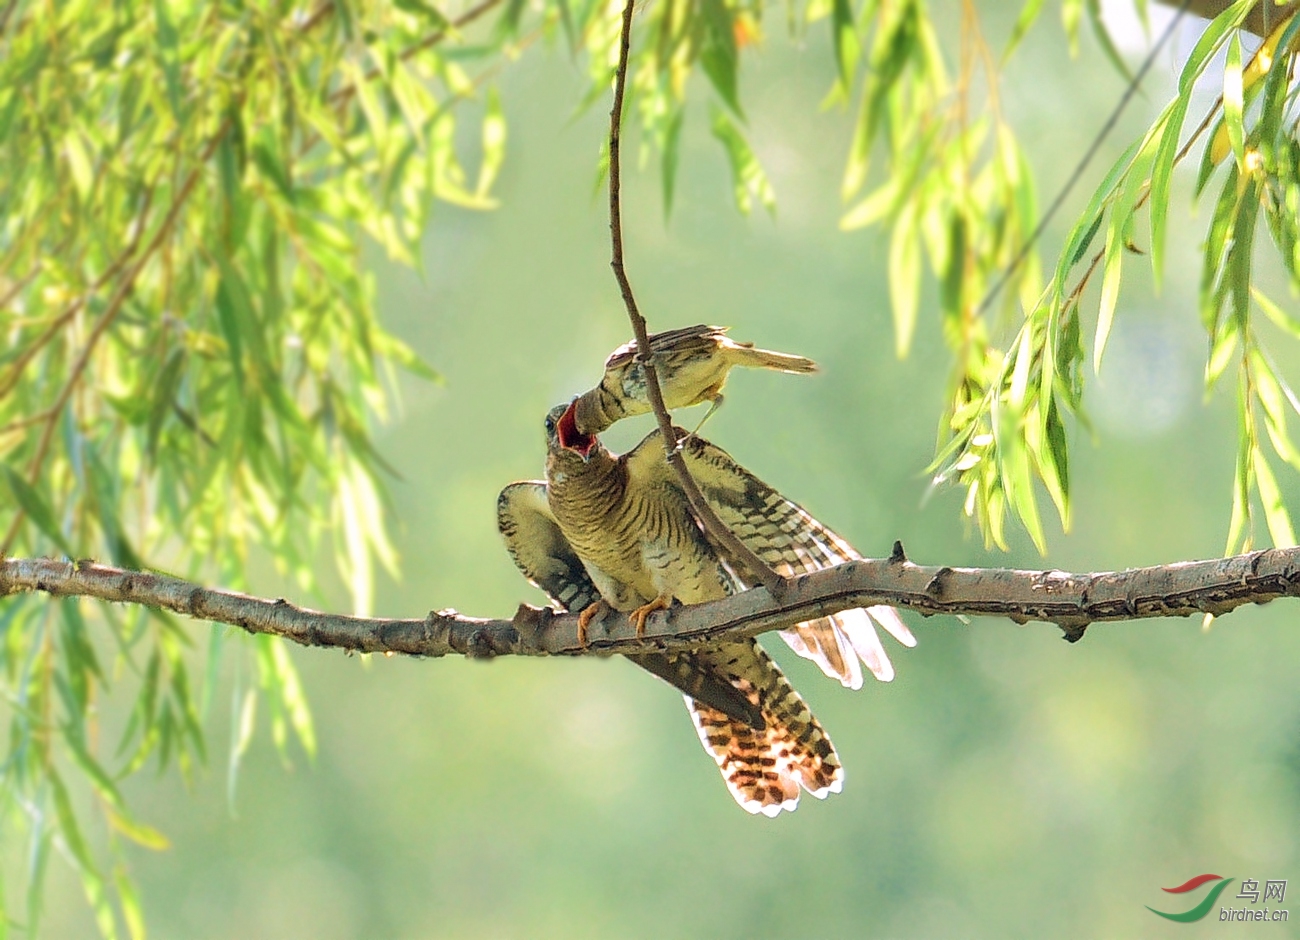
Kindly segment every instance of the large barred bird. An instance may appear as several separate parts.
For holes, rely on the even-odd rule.
[[[513,560],[527,578],[567,610],[584,611],[584,624],[601,600],[642,624],[649,613],[676,602],[694,604],[727,596],[757,581],[711,542],[696,522],[665,455],[661,435],[654,431],[631,451],[616,458],[594,436],[577,431],[572,403],[555,407],[547,416],[547,480],[512,483],[498,497],[498,524]],[[734,798],[746,811],[773,816],[797,806],[801,787],[819,798],[841,789],[843,772],[829,738],[777,666],[754,639],[675,653],[642,654],[628,658],[682,690],[704,747],[716,761]],[[783,575],[806,572],[860,557],[847,543],[707,441],[678,431],[687,465],[709,504],[751,549]],[[849,687],[858,688],[862,680],[859,658],[881,679],[892,678],[892,669],[871,623],[872,616],[905,646],[916,642],[893,608],[874,607],[803,623],[781,634],[793,648]]]

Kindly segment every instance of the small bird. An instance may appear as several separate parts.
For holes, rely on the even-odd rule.
[[[700,325],[654,334],[649,337],[652,356],[665,405],[669,410],[691,406],[709,399],[713,404],[705,421],[722,402],[721,390],[732,366],[763,368],[792,373],[812,373],[818,370],[816,363],[804,357],[755,348],[752,343],[739,343],[726,337],[727,327]],[[636,360],[637,346],[635,340],[615,350],[605,363],[605,373],[599,385],[578,398],[575,413],[576,427],[583,434],[599,434],[620,419],[651,412],[643,365]]]
[[[694,519],[656,430],[625,455],[613,457],[595,436],[577,430],[575,402],[554,408],[547,416],[547,480],[514,483],[504,489],[498,501],[498,523],[511,556],[524,575],[566,610],[582,611],[584,629],[602,602],[631,616],[641,632],[648,614],[676,603],[693,604],[728,596],[758,580],[713,545]],[[718,765],[734,798],[746,811],[773,816],[796,807],[802,787],[819,798],[841,789],[843,772],[829,737],[768,654],[751,638],[680,653],[643,654],[628,658],[682,690],[704,747]],[[752,550],[783,574],[814,570],[859,557],[848,544],[704,439],[677,431],[683,456],[709,504]],[[880,678],[892,678],[892,669],[873,627],[872,616],[906,646],[916,642],[893,608],[873,607],[803,623],[781,634],[798,653],[817,662],[824,672],[855,688],[861,685],[860,657]]]

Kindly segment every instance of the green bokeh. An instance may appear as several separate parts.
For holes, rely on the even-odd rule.
[[[231,667],[212,711],[212,766],[189,789],[173,776],[129,782],[140,815],[172,836],[172,850],[132,856],[156,938],[544,937],[1144,937],[1209,935],[1219,927],[1164,923],[1143,907],[1190,908],[1158,890],[1206,870],[1237,878],[1295,878],[1300,644],[1294,603],[1237,612],[1204,634],[1193,620],[1096,627],[1074,647],[1049,626],[909,617],[921,642],[914,652],[889,644],[899,677],[850,694],[772,640],[768,642],[833,737],[847,771],[845,792],[774,820],[750,817],[733,805],[674,692],[621,660],[371,661],[294,648],[316,713],[319,760],[286,771],[264,741],[246,758],[233,817],[226,806],[224,756]],[[1160,298],[1139,286],[1124,297],[1102,377],[1089,391],[1098,435],[1074,432],[1075,528],[1050,534],[1046,562],[1017,533],[1012,556],[986,553],[960,517],[961,493],[926,494],[925,475],[950,366],[929,304],[910,359],[895,360],[880,234],[837,232],[839,178],[849,122],[816,106],[831,81],[830,57],[819,35],[800,51],[778,35],[746,63],[750,134],[779,194],[778,219],[736,215],[723,161],[698,107],[687,129],[675,216],[664,224],[654,166],[629,168],[625,200],[630,275],[653,330],[703,321],[733,325],[735,337],[817,358],[820,377],[736,374],[706,435],[871,555],[885,554],[897,537],[918,563],[1112,568],[1216,555],[1226,533],[1235,430],[1227,397],[1202,400],[1194,224],[1171,243],[1169,282]],[[403,478],[391,486],[404,577],[379,590],[377,612],[405,617],[448,606],[477,615],[508,615],[519,601],[541,599],[516,573],[495,534],[495,495],[506,482],[541,475],[545,409],[594,383],[603,357],[629,333],[610,273],[603,197],[592,194],[602,108],[566,124],[582,81],[563,53],[532,51],[502,77],[511,138],[498,213],[441,210],[426,240],[423,278],[373,258],[387,322],[448,378],[440,387],[403,382],[404,409],[377,441]],[[1014,68],[1005,95],[1049,192],[1063,177],[1122,86],[1098,55],[1066,62],[1052,29]],[[72,876],[55,864],[49,894],[48,935],[86,936],[92,928]],[[1150,120],[1168,84],[1167,67],[1126,126]],[[650,430],[645,421],[609,434],[618,450]],[[341,587],[325,599],[345,608]],[[1044,243],[1058,245],[1064,219]]]

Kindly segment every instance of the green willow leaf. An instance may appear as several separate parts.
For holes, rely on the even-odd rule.
[[[485,200],[495,182],[504,161],[507,135],[506,123],[497,90],[493,88],[488,91],[486,110],[482,125],[482,160],[474,197],[480,200]]]
[[[450,21],[436,6],[426,0],[393,0],[394,4],[400,9],[418,16],[424,21],[426,27],[436,30],[444,30],[450,27]]]
[[[1288,313],[1271,300],[1258,289],[1252,285],[1250,292],[1252,298],[1269,319],[1274,324],[1294,338],[1300,339],[1300,319]]]
[[[1230,142],[1239,167],[1244,169],[1245,152],[1244,146],[1242,67],[1242,55],[1239,35],[1234,33],[1228,46],[1227,59],[1224,71],[1224,81],[1223,104],[1225,125]]]
[[[740,130],[722,108],[711,107],[713,136],[720,141],[727,155],[732,175],[734,196],[737,207],[744,215],[750,213],[754,198],[771,213],[775,212],[775,195],[765,173]]]
[[[120,811],[110,810],[108,814],[109,822],[114,830],[139,846],[155,851],[165,851],[171,847],[170,841],[158,830],[131,817]]]
[[[832,14],[831,18],[832,40],[839,80],[843,92],[846,96],[851,88],[856,67],[861,54],[861,48],[849,0],[832,0]]]
[[[900,360],[907,357],[915,331],[921,284],[921,267],[919,238],[915,225],[915,216],[905,209],[895,225],[891,239],[889,257],[889,285],[893,314],[896,354]]]
[[[1190,98],[1180,96],[1171,106],[1161,132],[1151,172],[1149,205],[1151,242],[1150,249],[1152,270],[1158,290],[1162,279],[1169,192],[1173,169],[1173,160],[1178,148],[1179,139]]]
[[[1255,4],[1253,0],[1236,0],[1233,4],[1218,15],[1204,29],[1180,72],[1178,87],[1179,98],[1185,100],[1191,92],[1193,84],[1202,74],[1212,58],[1226,40],[1237,28]]]
[[[1256,448],[1252,453],[1252,463],[1266,521],[1274,547],[1283,548],[1294,546],[1296,542],[1291,519],[1280,490],[1267,461],[1262,453]]]
[[[159,44],[159,58],[162,64],[168,101],[173,115],[179,120],[184,118],[182,104],[183,90],[179,63],[178,32],[170,17],[168,0],[154,0],[154,16]]]
[[[126,869],[119,865],[114,872],[114,883],[118,896],[123,918],[132,940],[145,940],[147,934],[145,924],[145,919],[135,887]]]
[[[1100,0],[1085,0],[1085,9],[1095,38],[1111,65],[1126,82],[1133,82],[1133,76],[1127,66],[1111,38],[1110,32],[1103,19]]]
[[[1041,454],[1050,460],[1051,474],[1044,473],[1044,477],[1049,493],[1056,504],[1063,528],[1068,533],[1071,523],[1070,478],[1066,430],[1059,410],[1052,401],[1047,409],[1046,430],[1048,449]]]
[[[664,127],[664,134],[661,152],[661,181],[663,197],[663,209],[665,219],[670,218],[675,192],[676,176],[679,163],[680,135],[684,120],[685,110],[681,105],[674,105]]]
[[[1253,244],[1259,207],[1258,184],[1254,178],[1247,177],[1238,202],[1239,207],[1233,224],[1232,244],[1224,269],[1224,276],[1231,300],[1234,317],[1244,332],[1249,319],[1251,274],[1253,258]]]
[[[1250,549],[1250,540],[1247,526],[1250,521],[1250,493],[1255,480],[1252,462],[1254,447],[1251,425],[1247,411],[1249,394],[1244,373],[1239,378],[1237,401],[1238,421],[1238,449],[1233,482],[1231,515],[1224,555],[1229,555]]]
[[[1022,6],[1015,25],[1004,49],[1000,60],[1005,65],[1039,16],[1043,5],[1043,0],[1025,0]]]
[[[1094,372],[1099,374],[1102,357],[1111,328],[1119,291],[1123,256],[1123,247],[1121,233],[1112,222],[1108,231],[1106,243],[1102,285],[1099,306],[1098,321],[1094,343],[1093,364]]]
[[[10,492],[27,517],[36,525],[38,529],[69,557],[74,557],[74,553],[55,520],[54,514],[46,499],[7,463],[1,466]]]
[[[737,88],[738,55],[732,15],[723,0],[700,0],[702,38],[699,53],[700,64],[717,93],[736,116],[743,119]]]

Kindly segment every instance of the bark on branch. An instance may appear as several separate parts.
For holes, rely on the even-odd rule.
[[[891,559],[857,561],[791,579],[779,602],[762,586],[721,600],[654,614],[646,623],[646,638],[639,641],[626,615],[613,613],[592,625],[588,647],[578,645],[577,616],[522,604],[512,619],[474,618],[446,609],[415,619],[359,618],[310,610],[281,599],[266,599],[210,588],[160,573],[131,571],[92,563],[37,559],[0,559],[0,597],[34,591],[150,606],[201,619],[285,637],[303,645],[434,657],[456,654],[478,659],[502,655],[569,655],[627,653],[690,648],[759,634],[855,607],[886,603],[923,614],[1003,616],[1021,624],[1033,620],[1057,624],[1071,641],[1079,640],[1089,623],[1199,614],[1221,615],[1243,605],[1300,596],[1300,548],[1264,550],[1226,558],[1101,573],[936,567],[911,564],[897,543]]]
[[[1274,27],[1293,12],[1296,7],[1295,3],[1278,4],[1271,0],[1262,0],[1250,10],[1242,24],[1244,29],[1260,37],[1266,37]],[[1191,0],[1187,5],[1188,11],[1207,20],[1213,19],[1232,4],[1232,0]],[[1181,7],[1184,0],[1156,0],[1164,6]]]

